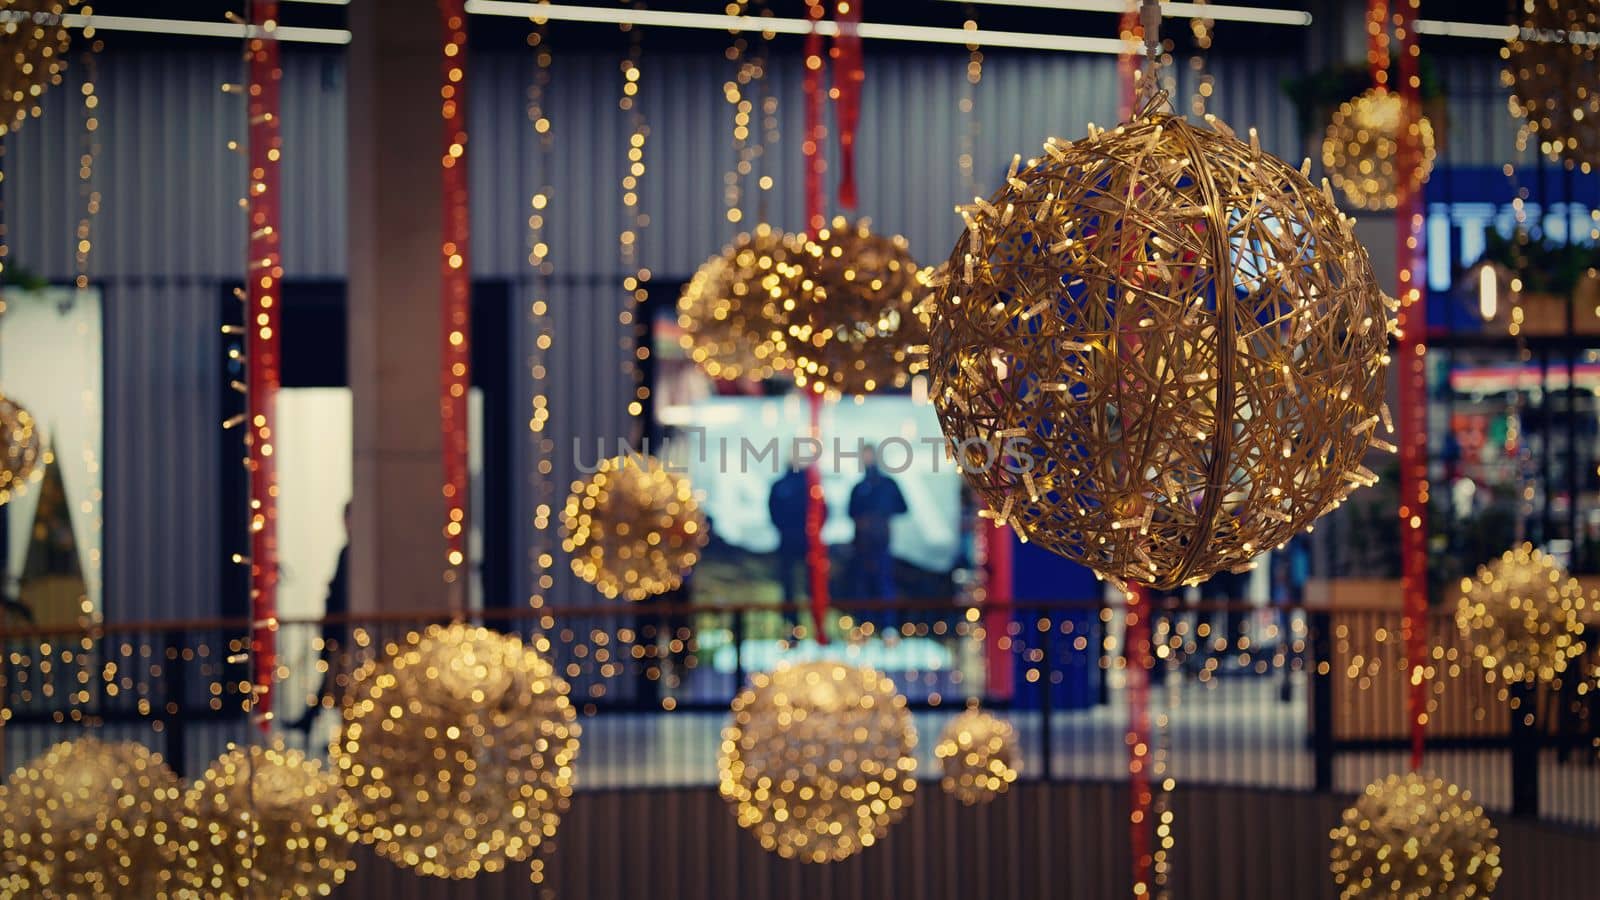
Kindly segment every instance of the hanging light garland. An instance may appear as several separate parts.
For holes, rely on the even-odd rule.
[[[781,666],[770,674],[757,674],[734,700],[717,759],[721,793],[734,807],[739,825],[754,834],[764,848],[784,858],[813,863],[838,862],[876,844],[909,808],[916,786],[915,729],[904,698],[885,674],[828,660]]]
[[[466,62],[467,40],[464,0],[439,0],[440,23],[443,36],[441,64],[441,173],[442,208],[440,260],[441,359],[440,404],[443,462],[442,492],[446,516],[442,531],[446,542],[444,580],[451,609],[464,610],[467,587],[467,508],[470,485],[468,435],[470,376],[471,294],[469,257],[470,225],[466,110]]]
[[[1472,803],[1469,793],[1443,780],[1414,773],[1391,775],[1368,786],[1354,804],[1343,812],[1341,824],[1329,834],[1332,841],[1331,869],[1342,900],[1460,900],[1491,897],[1501,872],[1497,832],[1480,807]]]
[[[0,870],[6,879],[26,887],[18,896],[69,896],[110,900],[117,898],[164,896],[173,879],[177,844],[171,826],[181,793],[179,780],[158,755],[135,742],[106,743],[91,736],[57,744],[12,774],[6,782],[0,817]]]
[[[1502,84],[1510,90],[1509,109],[1523,125],[1518,148],[1536,138],[1540,154],[1590,174],[1600,154],[1600,90],[1600,44],[1591,38],[1600,28],[1600,0],[1528,0],[1524,5],[1521,26],[1500,52],[1506,65],[1502,72]]]
[[[531,197],[528,224],[528,262],[535,275],[534,297],[530,300],[528,321],[535,337],[527,359],[531,389],[529,429],[534,438],[534,463],[531,476],[533,507],[529,606],[536,609],[544,606],[547,593],[553,588],[554,548],[551,525],[555,492],[552,457],[556,446],[547,431],[550,419],[550,395],[547,360],[553,344],[555,330],[550,313],[551,277],[554,271],[546,222],[553,191],[551,182],[554,154],[552,126],[546,102],[552,75],[553,56],[549,47],[548,21],[538,18],[537,9],[528,42],[535,58],[535,74],[529,89],[528,118],[536,136],[542,185]]]
[[[624,24],[630,39],[628,56],[621,63],[623,82],[619,108],[628,114],[629,128],[627,153],[628,167],[620,182],[623,226],[619,234],[619,258],[622,269],[630,271],[621,281],[626,298],[617,319],[623,327],[619,345],[624,358],[623,369],[634,389],[626,405],[628,415],[637,422],[644,414],[643,402],[650,397],[650,387],[644,383],[641,364],[649,358],[649,344],[641,338],[648,334],[650,323],[643,321],[640,313],[647,301],[651,271],[640,262],[639,252],[643,234],[651,219],[641,208],[641,183],[646,170],[644,154],[651,130],[639,103],[642,74],[642,35],[638,28]]]
[[[971,709],[950,720],[934,750],[942,765],[941,787],[965,805],[971,806],[990,803],[1006,792],[1018,777],[1020,766],[1014,729],[1009,722],[979,709]]]
[[[570,803],[580,732],[566,683],[542,655],[516,637],[455,623],[412,633],[358,670],[352,679],[342,730],[331,746],[333,762],[353,802],[353,828],[384,857],[424,875],[459,879],[502,870],[508,862],[526,861],[553,835]],[[543,863],[533,859],[536,881]]]
[[[571,556],[572,571],[611,599],[620,596],[635,602],[677,588],[696,562],[709,534],[707,524],[689,481],[652,457],[622,456],[604,460],[591,476],[574,482],[562,516],[563,549]]]
[[[0,88],[0,137],[18,129],[31,119],[42,115],[41,99],[48,88],[61,85],[72,40],[71,30],[66,26],[65,15],[78,10],[80,0],[0,0]],[[85,27],[83,37],[90,40],[93,36],[93,27]],[[93,15],[89,6],[80,11],[83,16]]]
[[[1475,577],[1463,578],[1456,614],[1457,625],[1488,676],[1512,684],[1536,680],[1550,682],[1566,670],[1570,660],[1584,653],[1583,631],[1587,600],[1579,581],[1566,575],[1550,557],[1525,542],[1478,569]]]
[[[348,832],[350,802],[332,773],[324,771],[320,761],[308,760],[302,752],[280,746],[233,748],[216,760],[185,794],[179,832],[183,873],[180,882],[204,897],[274,900],[329,895],[355,869]]]

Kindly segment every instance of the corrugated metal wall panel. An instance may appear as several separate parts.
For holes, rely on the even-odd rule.
[[[118,616],[210,611],[223,548],[216,545],[217,395],[223,387],[214,329],[221,283],[239,278],[245,230],[236,202],[243,186],[244,162],[224,145],[243,131],[242,106],[218,86],[239,78],[237,50],[210,43],[182,53],[114,52],[101,58],[102,151],[97,170],[105,207],[96,225],[94,271],[107,296],[107,595]],[[557,146],[547,178],[554,188],[545,228],[555,270],[551,301],[556,336],[548,358],[557,497],[573,475],[572,439],[620,436],[628,395],[617,316],[624,304],[618,248],[628,115],[619,109],[621,40],[615,54],[563,54],[559,27],[552,34],[556,63],[547,103]],[[870,51],[859,146],[860,210],[884,230],[902,232],[926,263],[944,258],[960,229],[951,207],[964,198],[957,167],[967,52],[961,49],[893,56],[881,45]],[[651,125],[640,209],[651,217],[639,255],[661,285],[686,276],[737,231],[723,215],[723,177],[733,164],[731,111],[721,92],[734,67],[718,56],[652,52],[668,42],[664,33],[646,34],[641,105]],[[284,258],[291,279],[343,279],[346,255],[344,73],[338,53],[294,47],[284,54]],[[471,94],[474,275],[513,281],[524,304],[533,296],[526,227],[531,194],[545,179],[526,112],[531,53],[476,55]],[[980,191],[997,184],[1013,153],[1034,156],[1047,136],[1077,137],[1087,121],[1113,123],[1117,96],[1114,63],[1103,57],[988,53],[975,101],[980,124],[974,164]],[[76,166],[81,134],[76,105],[81,66],[47,98],[47,114],[8,142],[6,196],[14,260],[58,282],[72,276],[72,232],[80,210]],[[1258,126],[1266,149],[1292,159],[1306,153],[1279,83],[1303,64],[1289,58],[1211,61],[1218,92],[1209,107],[1237,127]],[[1444,60],[1451,101],[1450,139],[1443,158],[1457,165],[1497,164],[1511,154],[1512,132],[1493,60]],[[779,101],[781,143],[763,168],[778,179],[766,202],[768,220],[794,229],[802,224],[800,66],[796,57],[774,59],[767,87]],[[511,420],[526,421],[529,390],[518,388]],[[1183,65],[1177,107],[1185,110],[1192,85]],[[536,464],[532,443],[513,457],[525,468]],[[533,336],[523,333],[517,347],[525,355]]]

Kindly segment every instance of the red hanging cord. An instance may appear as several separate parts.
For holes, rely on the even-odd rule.
[[[836,113],[840,150],[840,180],[838,190],[838,200],[841,208],[855,210],[858,204],[855,158],[855,143],[858,129],[864,70],[862,42],[858,32],[864,0],[838,0],[836,20],[839,29],[834,41],[834,91],[836,99]]]
[[[823,191],[823,174],[826,168],[821,148],[826,135],[822,120],[823,112],[822,79],[824,61],[822,36],[814,28],[825,16],[820,0],[808,0],[808,15],[814,26],[805,41],[803,90],[805,97],[805,137],[802,147],[805,164],[805,195],[807,234],[812,237],[825,226]],[[807,554],[812,618],[815,637],[819,644],[829,643],[825,623],[829,596],[829,562],[822,534],[826,512],[818,464],[814,462],[807,469],[808,498],[806,524],[808,547]],[[809,393],[810,436],[820,444],[822,395],[814,390]]]
[[[255,0],[250,5],[250,22],[254,30],[248,42],[248,158],[250,167],[247,206],[249,230],[246,296],[247,417],[246,442],[249,495],[251,638],[252,677],[255,694],[252,704],[261,731],[267,732],[271,716],[273,672],[276,668],[277,556],[277,483],[273,441],[276,395],[280,385],[281,264],[279,226],[279,166],[282,144],[279,129],[279,88],[282,75],[278,42],[275,37],[277,0]]]

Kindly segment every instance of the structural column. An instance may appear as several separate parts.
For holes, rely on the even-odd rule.
[[[439,386],[442,344],[440,252],[443,215],[439,145],[439,62],[442,39],[435,0],[353,0],[349,12],[353,40],[348,53],[348,103],[349,381],[354,393],[354,507],[352,511],[350,604],[352,613],[403,611],[446,614],[450,606],[443,578],[446,543],[440,527],[446,515],[442,491]]]

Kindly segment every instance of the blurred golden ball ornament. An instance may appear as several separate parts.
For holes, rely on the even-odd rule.
[[[1490,897],[1501,873],[1496,829],[1466,791],[1437,778],[1411,773],[1390,776],[1369,785],[1353,805],[1343,812],[1341,825],[1332,830],[1331,870],[1342,900],[1449,900]]]
[[[167,896],[174,872],[177,850],[173,822],[181,792],[179,779],[156,754],[136,742],[104,742],[90,736],[57,744],[15,772],[6,783],[4,816],[0,818],[0,867],[6,879],[27,889],[20,896],[67,896],[111,899]]]
[[[571,799],[580,732],[566,683],[542,655],[516,637],[462,624],[432,626],[386,648],[385,655],[364,665],[353,677],[342,729],[332,744],[332,758],[353,803],[353,828],[383,856],[427,876],[468,879],[525,860],[554,835]]]
[[[706,522],[688,478],[666,469],[658,459],[639,455],[624,455],[602,461],[594,474],[574,482],[562,515],[563,549],[571,555],[572,571],[609,598],[621,597],[637,602],[680,587],[684,576],[693,568],[708,537]]]
[[[1371,211],[1392,210],[1399,204],[1397,168],[1400,149],[1400,131],[1404,101],[1398,93],[1374,88],[1343,104],[1334,112],[1322,146],[1323,163],[1331,180],[1352,206]],[[1427,116],[1418,116],[1417,123],[1422,166],[1411,173],[1409,187],[1413,192],[1426,183],[1435,160],[1435,134]]]
[[[1566,670],[1569,660],[1583,653],[1584,612],[1588,602],[1579,581],[1566,575],[1550,556],[1524,543],[1478,569],[1475,577],[1462,578],[1455,622],[1484,669],[1508,682],[1552,680]]]
[[[764,379],[788,368],[791,362],[784,352],[785,340],[780,324],[793,309],[800,282],[799,239],[762,224],[751,232],[745,233],[700,268],[680,295],[678,306],[681,346],[704,371],[713,377],[735,380],[743,378]]]
[[[796,384],[818,393],[861,395],[883,388],[904,387],[914,373],[925,367],[922,351],[928,341],[916,309],[927,296],[931,270],[921,270],[910,254],[904,237],[875,234],[865,219],[851,223],[840,216],[804,244],[801,261],[805,274],[796,300],[797,308],[786,318],[786,353],[790,356]]]
[[[720,792],[735,807],[738,824],[752,833],[766,849],[787,858],[816,864],[842,860],[878,842],[910,806],[915,788],[915,729],[905,700],[885,674],[832,661],[818,661],[781,666],[769,674],[756,674],[733,702],[718,757]]]
[[[39,428],[31,414],[24,408],[0,393],[0,505],[7,503],[15,495],[25,492],[28,484],[42,478],[44,452]]]
[[[1510,89],[1509,108],[1513,116],[1522,120],[1525,133],[1537,138],[1541,154],[1577,166],[1587,174],[1600,158],[1600,43],[1591,38],[1600,28],[1600,0],[1527,0],[1520,28],[1500,51],[1506,65],[1501,74],[1502,84]],[[1589,34],[1589,39],[1568,40],[1572,34]]]
[[[355,867],[349,830],[350,802],[333,773],[298,751],[280,746],[233,749],[215,761],[185,795],[181,825],[183,881],[192,890],[207,898],[265,900],[330,895]]]
[[[967,806],[987,803],[1006,792],[1018,776],[1019,763],[1013,726],[1005,720],[978,709],[971,709],[952,719],[945,729],[933,752],[942,762],[943,774],[940,785]]]
[[[37,117],[42,113],[41,100],[47,89],[61,83],[71,42],[71,34],[62,17],[79,6],[79,0],[0,0],[0,71],[0,137],[18,129],[31,117]]]
[[[1128,124],[1073,142],[1050,140],[1043,159],[1016,165],[1002,190],[961,210],[968,224],[931,302],[931,396],[963,476],[988,507],[980,515],[1011,524],[1025,537],[1116,582],[1138,581],[1160,588],[1197,583],[1220,571],[1245,571],[1257,556],[1283,543],[1378,477],[1361,464],[1369,448],[1395,449],[1375,435],[1391,425],[1383,397],[1393,302],[1380,292],[1365,252],[1325,181],[1319,191],[1299,172],[1208,116],[1211,129],[1149,111]]]

